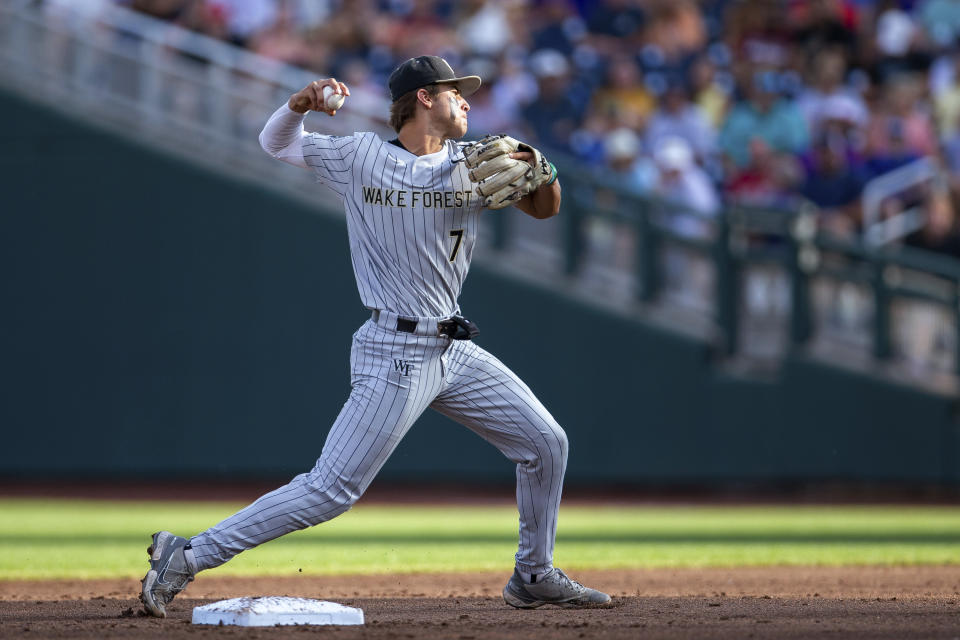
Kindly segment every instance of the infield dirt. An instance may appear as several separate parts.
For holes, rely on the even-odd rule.
[[[499,596],[506,575],[422,575],[250,578],[201,576],[169,607],[169,617],[161,620],[141,615],[137,580],[0,581],[0,637],[47,638],[276,638],[314,634],[345,640],[411,638],[473,640],[535,638],[960,638],[960,566],[918,567],[706,569],[571,572],[577,579],[615,595],[613,608],[589,610],[541,609],[521,612],[505,606]],[[252,595],[286,595],[332,600],[364,609],[367,623],[362,627],[291,627],[256,629],[190,625],[192,607],[221,599]]]

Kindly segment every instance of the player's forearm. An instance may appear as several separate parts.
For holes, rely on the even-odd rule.
[[[529,215],[538,219],[546,219],[558,215],[561,201],[561,189],[559,180],[555,180],[552,184],[547,185],[543,185],[530,194],[519,201],[516,206]]]
[[[305,115],[292,110],[285,104],[272,114],[260,134],[259,139],[262,148],[273,157],[306,169],[307,165],[303,157],[302,146],[302,138],[305,134],[303,123]]]

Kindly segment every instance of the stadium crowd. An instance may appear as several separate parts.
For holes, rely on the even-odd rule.
[[[547,149],[572,155],[637,192],[658,194],[708,215],[717,212],[724,202],[793,207],[804,201],[817,205],[823,226],[843,235],[861,229],[861,198],[866,181],[927,156],[937,162],[936,178],[922,190],[908,190],[884,203],[886,215],[917,205],[927,212],[925,225],[906,238],[908,243],[960,257],[960,234],[957,217],[960,183],[960,1],[952,0],[283,0],[115,0],[137,10],[347,82],[355,95],[382,95],[388,73],[403,59],[426,52],[445,56],[458,72],[481,75],[486,84],[471,100],[471,135],[509,131]]]

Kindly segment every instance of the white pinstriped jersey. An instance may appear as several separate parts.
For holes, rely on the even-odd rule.
[[[542,574],[551,570],[558,511],[569,446],[563,430],[529,388],[501,362],[471,340],[456,340],[432,332],[431,322],[421,323],[426,333],[410,333],[396,324],[376,322],[387,316],[383,313],[366,321],[353,336],[351,347],[351,393],[330,430],[315,467],[190,540],[198,571],[219,566],[237,554],[285,534],[335,518],[346,511],[362,495],[407,432],[428,407],[463,424],[499,449],[516,467],[520,541],[515,561],[518,572]],[[299,167],[313,167],[319,180],[340,195],[346,209],[353,266],[362,301],[368,307],[410,318],[440,318],[457,312],[457,298],[466,275],[476,236],[481,205],[468,178],[459,142],[447,141],[438,153],[418,157],[368,132],[342,137],[302,133],[302,117],[284,105],[270,118],[261,135],[261,144],[272,156]]]
[[[459,312],[457,300],[468,270],[476,238],[481,204],[468,177],[461,150],[465,143],[446,140],[441,151],[419,157],[369,132],[359,132],[351,136],[331,136],[314,133],[304,136],[302,151],[306,163],[314,169],[319,181],[334,190],[343,201],[346,213],[353,267],[362,303],[368,308],[390,311],[406,317],[445,317]]]

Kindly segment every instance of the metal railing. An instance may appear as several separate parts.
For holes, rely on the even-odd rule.
[[[864,186],[862,200],[864,238],[867,243],[873,246],[882,246],[901,239],[925,225],[925,217],[919,206],[914,206],[890,216],[884,216],[882,210],[883,202],[893,196],[937,179],[940,170],[932,158],[924,157],[872,179]]]
[[[951,259],[895,246],[878,247],[817,232],[815,211],[728,207],[722,215],[708,216],[632,192],[609,174],[587,169],[565,158],[551,155],[563,175],[564,203],[561,217],[534,225],[524,215],[505,213],[486,215],[484,233],[494,247],[493,257],[478,256],[477,261],[616,309],[649,318],[666,312],[671,327],[692,331],[715,344],[719,357],[754,357],[780,362],[784,356],[824,344],[828,358],[841,359],[851,352],[868,358],[868,366],[898,364],[915,371],[921,383],[938,374],[949,374],[954,392],[960,369],[960,264]],[[256,139],[265,119],[289,94],[315,78],[313,74],[109,4],[91,15],[33,2],[0,1],[0,85],[166,149],[192,161],[300,196],[327,214],[343,215],[317,197],[313,176],[267,158]],[[372,93],[361,98],[355,93],[350,108],[323,122],[325,131],[338,134],[367,129],[387,135],[385,98]]]
[[[960,375],[960,260],[897,244],[876,248],[855,238],[840,238],[817,229],[817,212],[810,206],[789,210],[728,206],[720,216],[706,216],[657,200],[618,191],[615,198],[599,203],[591,197],[604,188],[602,178],[574,193],[565,211],[565,270],[568,275],[582,271],[585,248],[584,221],[601,216],[634,235],[633,289],[636,302],[649,306],[662,300],[667,279],[658,256],[677,248],[695,255],[710,267],[709,287],[697,290],[699,300],[712,300],[706,310],[715,325],[718,351],[727,356],[751,350],[743,344],[742,326],[753,312],[745,298],[751,268],[780,274],[782,303],[777,304],[784,351],[799,352],[815,342],[843,343],[860,348],[879,366],[901,363],[920,377],[937,373]],[[700,220],[702,232],[694,236],[664,222],[682,214]],[[841,304],[843,315],[867,317],[866,321],[844,327],[845,321],[831,321],[832,306]],[[865,287],[867,295],[853,301],[839,302],[848,285]],[[903,345],[904,339],[915,339],[918,332],[927,334],[928,344]],[[821,288],[830,283],[827,296],[813,296],[815,286]],[[500,236],[509,237],[509,230],[501,230]]]

